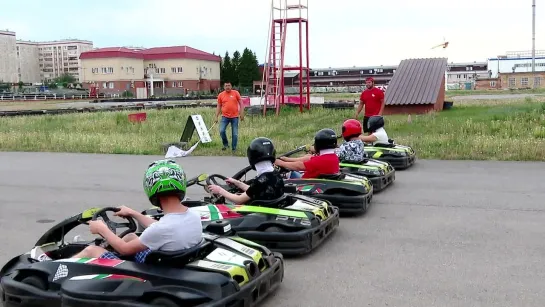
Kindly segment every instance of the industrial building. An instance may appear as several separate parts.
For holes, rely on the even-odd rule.
[[[490,82],[494,82],[494,85],[499,84],[501,88],[512,89],[533,88],[535,83],[535,87],[544,87],[545,83],[543,78],[545,74],[545,50],[535,50],[535,82],[534,80],[532,72],[532,51],[526,51],[508,52],[504,55],[503,55],[488,59],[488,67],[491,72],[490,77],[491,78]]]
[[[171,46],[173,47],[141,48],[115,47],[97,49],[85,52],[80,55],[83,84],[85,88],[96,87],[102,93],[117,94],[121,95],[127,91],[139,98],[143,98],[154,95],[186,94],[190,91],[212,91],[220,89],[220,67],[221,57],[186,46]]]
[[[15,83],[22,82],[26,84],[34,84],[44,82],[48,82],[66,73],[74,76],[76,80],[81,81],[79,57],[80,53],[93,49],[93,45],[92,41],[74,39],[40,42],[17,40],[15,32],[5,31],[0,31],[0,81]]]

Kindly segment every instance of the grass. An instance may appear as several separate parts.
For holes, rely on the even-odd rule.
[[[456,103],[452,110],[424,115],[413,115],[409,123],[407,115],[387,116],[387,129],[389,136],[401,144],[413,146],[419,158],[428,159],[523,160],[545,160],[545,99],[531,99]],[[161,143],[178,142],[189,114],[201,114],[210,128],[213,118],[214,108],[193,109],[149,110],[147,121],[140,124],[129,123],[127,119],[128,112],[111,112],[0,118],[0,148],[4,151],[38,151],[137,154],[163,154]],[[272,138],[280,154],[303,144],[312,143],[313,133],[322,128],[329,127],[339,131],[343,121],[353,115],[354,110],[334,110],[315,107],[310,113],[299,114],[297,108],[283,110],[282,116],[252,117],[248,116],[240,123],[238,155],[243,156],[247,145],[255,136],[266,136]],[[232,154],[221,151],[221,140],[216,126],[211,131],[212,143],[199,145],[193,155],[219,155]],[[198,140],[196,132],[191,142]],[[227,134],[230,140],[230,127]]]

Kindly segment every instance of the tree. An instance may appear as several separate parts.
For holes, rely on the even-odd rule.
[[[64,74],[54,79],[55,84],[56,83],[65,84],[71,83],[75,83],[76,81],[75,77],[67,73],[64,73]]]
[[[240,70],[241,56],[239,51],[238,50],[233,53],[233,57],[231,62],[232,64],[232,79],[231,81],[233,85],[239,86],[240,84],[240,78],[239,80]]]
[[[220,78],[222,85],[226,82],[232,82],[233,74],[233,69],[230,56],[229,57],[229,52],[226,52],[221,64],[220,73],[221,74]]]
[[[254,81],[259,80],[259,70],[258,63],[256,55],[252,51],[247,48],[245,48],[242,55],[239,67],[239,81],[241,87],[252,87]]]

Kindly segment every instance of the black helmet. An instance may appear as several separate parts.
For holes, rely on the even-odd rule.
[[[371,116],[368,121],[367,123],[368,129],[369,131],[374,132],[380,128],[384,127],[384,118],[381,116]]]
[[[255,164],[262,161],[271,161],[271,163],[274,163],[276,159],[276,151],[274,147],[273,142],[268,138],[262,137],[258,137],[253,140],[250,144],[247,149],[247,155],[249,163],[255,171]]]
[[[319,130],[316,134],[314,138],[314,146],[316,151],[319,152],[322,150],[327,149],[333,149],[337,147],[337,136],[334,130],[325,128],[327,129],[325,129]]]

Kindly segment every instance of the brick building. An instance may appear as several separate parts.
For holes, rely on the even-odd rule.
[[[186,46],[173,46],[175,47],[139,48],[118,47],[97,49],[80,54],[80,58],[82,65],[83,84],[85,88],[96,86],[101,93],[120,94],[129,90],[134,96],[144,98],[151,95],[185,94],[189,91],[213,91],[220,88],[220,65],[221,57]],[[153,91],[151,88],[153,82]]]

